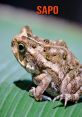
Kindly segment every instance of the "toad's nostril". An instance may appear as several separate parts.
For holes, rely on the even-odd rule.
[[[11,43],[11,47],[14,47],[15,44],[13,40]]]

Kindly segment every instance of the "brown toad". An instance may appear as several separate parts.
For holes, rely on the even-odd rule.
[[[11,43],[13,53],[19,62],[26,70],[32,74],[32,78],[33,82],[38,86],[36,88],[34,87],[29,91],[32,96],[37,100],[41,100],[45,98],[45,99],[50,100],[50,98],[46,96],[42,95],[45,91],[49,93],[50,95],[55,97],[54,100],[58,99],[62,100],[63,98],[65,101],[65,107],[68,101],[74,101],[74,102],[78,101],[80,96],[82,93],[82,66],[68,48],[65,42],[61,40],[54,41],[50,41],[47,39],[43,39],[37,36],[33,35],[31,30],[29,26],[25,26],[22,30],[19,35],[15,36]]]

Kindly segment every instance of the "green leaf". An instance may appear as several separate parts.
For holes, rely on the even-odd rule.
[[[29,25],[32,27],[33,31],[33,33],[40,36],[45,38],[49,38],[53,40],[58,39],[62,39],[66,41],[69,47],[75,55],[79,60],[81,63],[82,61],[82,51],[81,53],[82,47],[82,28],[78,28],[80,27],[74,25],[74,24],[67,23],[63,21],[56,21],[56,18],[54,21],[51,17],[50,21],[48,18],[42,18],[42,17],[37,15],[37,16],[33,13],[21,11],[16,10],[11,8],[11,9],[4,7],[2,8],[1,6],[0,11],[0,117],[82,117],[82,100],[81,100],[76,104],[68,104],[66,108],[62,105],[64,104],[59,101],[51,102],[46,101],[40,102],[36,102],[33,98],[29,96],[28,91],[31,87],[33,85],[31,81],[31,75],[24,70],[19,64],[16,60],[12,53],[11,48],[11,41],[14,35],[16,35],[19,31],[21,27],[25,25]],[[4,9],[4,14],[3,12]]]

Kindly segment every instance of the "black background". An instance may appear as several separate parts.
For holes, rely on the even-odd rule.
[[[82,23],[82,0],[28,0],[30,1],[26,0],[0,0],[1,5],[2,4],[6,4],[21,8],[28,9],[28,10],[32,10],[36,11],[36,6],[39,5],[43,5],[41,6],[46,5],[48,6],[49,5],[55,6],[53,5],[59,5],[59,15],[55,17],[60,17],[66,19],[70,21],[73,21],[78,23]],[[55,15],[51,15],[49,16],[53,16]]]

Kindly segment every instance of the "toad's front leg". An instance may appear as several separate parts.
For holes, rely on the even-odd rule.
[[[41,74],[33,79],[36,84],[38,83],[38,86],[35,88],[34,86],[29,92],[31,95],[32,96],[38,101],[38,100],[42,100],[44,91],[46,90],[49,85],[51,81],[51,78],[48,74],[45,73]],[[44,97],[45,97],[45,96],[44,95]],[[46,98],[47,98],[47,97],[46,96]]]

